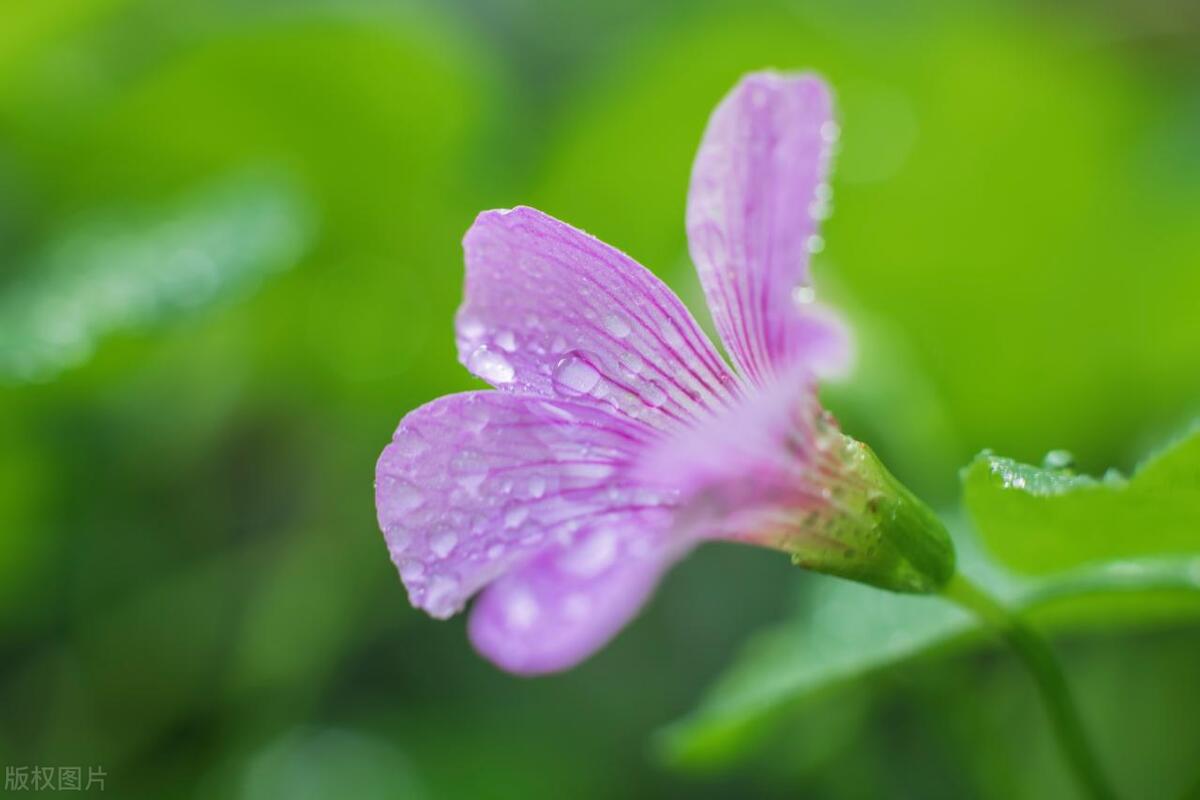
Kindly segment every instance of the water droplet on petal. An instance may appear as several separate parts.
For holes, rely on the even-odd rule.
[[[489,560],[497,560],[504,552],[504,547],[500,544],[494,544],[487,549],[486,556]]]
[[[817,234],[812,234],[806,240],[806,248],[809,252],[814,254],[819,253],[825,248],[825,242],[823,237]]]
[[[495,343],[502,349],[511,353],[516,349],[516,341],[515,334],[511,331],[505,330],[498,333],[495,338]]]
[[[452,552],[457,543],[457,537],[453,532],[445,531],[435,535],[430,542],[430,550],[439,558],[445,558]]]
[[[510,627],[518,629],[525,629],[531,626],[536,620],[540,612],[537,602],[533,595],[524,589],[512,591],[505,599],[505,615],[506,621]]]
[[[488,463],[484,457],[475,451],[465,450],[457,454],[450,462],[450,471],[458,476],[458,483],[469,492],[474,493],[484,481],[488,473]]]
[[[481,345],[473,351],[468,360],[468,368],[474,375],[494,384],[506,384],[512,382],[515,373],[511,364],[504,355],[499,352],[491,350],[485,345]]]
[[[529,509],[524,506],[517,506],[510,509],[505,513],[504,520],[505,527],[511,529],[516,528],[528,518],[529,514]]]
[[[423,493],[413,485],[403,482],[396,482],[391,486],[386,488],[382,501],[383,509],[390,518],[401,516],[418,508],[425,503],[425,499]]]
[[[667,395],[657,384],[648,381],[638,388],[639,393],[646,405],[652,408],[657,408],[662,406],[667,400]]]
[[[562,358],[557,364],[554,370],[553,381],[554,388],[561,394],[568,396],[579,396],[584,395],[592,391],[600,381],[601,375],[592,365],[584,354],[578,351],[573,351]]]
[[[572,477],[593,480],[598,480],[610,476],[616,469],[614,465],[607,463],[585,462],[576,462],[564,464],[564,474]]]
[[[535,476],[529,481],[528,489],[530,496],[534,498],[541,498],[544,494],[547,488],[545,478],[539,476]]]
[[[428,450],[428,444],[414,430],[402,429],[396,433],[393,443],[395,450],[402,456],[407,459],[415,458]]]
[[[484,325],[480,320],[473,318],[460,318],[458,322],[458,334],[465,340],[469,342],[477,340],[483,335],[486,329]]]
[[[674,348],[681,348],[684,344],[683,336],[670,318],[664,318],[660,325],[660,329],[667,344]]]
[[[821,125],[820,132],[821,137],[825,142],[830,143],[834,142],[840,137],[840,126],[835,122],[831,120],[825,122]]]
[[[400,574],[402,579],[406,582],[417,582],[422,580],[425,572],[425,567],[420,561],[410,560],[404,562],[400,568]]]
[[[801,285],[793,288],[791,294],[792,299],[795,304],[799,306],[807,305],[813,303],[816,298],[815,288],[808,286]]]
[[[625,318],[617,314],[610,314],[605,317],[604,324],[609,333],[618,338],[623,338],[629,335],[631,331],[631,327]]]
[[[448,603],[449,599],[458,588],[458,582],[455,578],[445,575],[435,575],[431,580],[425,594],[423,606],[435,616],[445,616],[453,613],[456,609]]]
[[[620,362],[623,368],[631,375],[636,375],[640,374],[644,367],[644,362],[638,354],[632,351],[625,351],[620,357]]]
[[[616,536],[608,531],[600,531],[588,537],[559,558],[558,565],[567,572],[583,577],[593,577],[609,567],[616,559],[618,544]]]

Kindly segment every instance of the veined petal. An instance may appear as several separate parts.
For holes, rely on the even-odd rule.
[[[687,222],[690,250],[717,327],[728,351],[746,376],[759,383],[766,383],[773,373],[802,363],[818,375],[842,370],[850,353],[843,327],[832,322],[829,313],[814,314],[808,306],[813,297],[809,273],[809,252],[817,247],[816,228],[828,209],[829,187],[825,180],[837,127],[832,118],[831,98],[825,84],[815,76],[757,73],[745,77],[719,105],[711,117],[694,164],[688,198]]]
[[[657,277],[619,251],[570,226],[532,208],[520,207],[507,211],[482,212],[463,240],[467,267],[465,299],[456,319],[459,358],[472,372],[503,391],[554,398],[611,409],[662,428],[671,428],[690,420],[704,407],[726,405],[736,392],[736,380],[680,300]]]
[[[798,368],[775,382],[747,393],[745,400],[688,430],[662,438],[647,448],[631,471],[648,488],[677,493],[676,535],[686,531],[693,537],[722,538],[784,550],[800,566],[896,591],[925,593],[940,589],[954,572],[954,552],[948,535],[937,517],[890,474],[866,446],[842,434],[831,416],[819,407],[809,371]]]
[[[569,543],[577,532],[610,514],[660,508],[668,498],[648,493],[621,474],[647,443],[661,434],[643,424],[586,405],[487,391],[444,396],[411,412],[403,420],[376,465],[376,501],[378,517],[391,554],[414,605],[441,619],[456,613],[470,596],[496,577],[530,559],[552,543]]]
[[[503,669],[528,676],[571,668],[605,644],[635,615],[649,597],[663,572],[688,548],[684,542],[671,540],[671,514],[660,509],[609,515],[570,547],[556,546],[487,587],[471,611],[469,634],[476,649]]]
[[[835,461],[829,458],[829,439],[820,435],[821,428],[829,425],[817,400],[811,377],[802,370],[797,370],[768,387],[749,390],[740,404],[715,412],[689,429],[659,439],[643,450],[632,472],[648,486],[678,492],[682,510],[679,523],[703,528],[704,535],[776,546],[776,534],[786,537],[793,526],[811,512],[829,512],[832,487],[843,479]],[[789,520],[784,530],[777,530],[780,517]]]

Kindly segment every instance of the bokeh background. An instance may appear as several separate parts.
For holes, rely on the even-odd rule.
[[[755,629],[802,609],[810,578],[773,553],[712,545],[676,569],[644,615],[599,656],[566,675],[528,681],[501,674],[470,651],[461,619],[437,624],[409,608],[373,518],[373,463],[403,413],[432,397],[476,385],[454,359],[451,320],[461,292],[461,236],[479,209],[533,204],[622,248],[664,277],[705,317],[687,256],[682,222],[689,165],[709,111],[742,72],[767,67],[816,69],[835,84],[843,133],[816,285],[855,322],[862,357],[855,377],[826,394],[847,429],[873,444],[901,477],[942,509],[958,505],[958,469],[983,447],[1034,463],[1053,447],[1071,450],[1083,470],[1126,469],[1200,412],[1200,5],[1182,0],[925,3],[455,0],[421,2],[10,0],[0,7],[0,765],[104,765],[107,793],[123,797],[1063,797],[1071,792],[1026,678],[1004,654],[985,647],[888,671],[806,710],[757,754],[718,766],[672,764],[655,746],[655,732],[687,712]],[[1060,642],[1117,783],[1141,797],[1174,797],[1200,777],[1200,626],[1178,619],[1168,624],[1087,632]]]

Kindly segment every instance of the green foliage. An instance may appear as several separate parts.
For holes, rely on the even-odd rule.
[[[1076,474],[1070,469],[1039,468],[988,454],[979,456],[964,472],[965,503],[986,546],[1002,563],[1022,572],[1044,574],[1091,562],[1156,554],[1186,554],[1200,552],[1200,431],[1195,431],[1145,462],[1129,479],[1111,471],[1101,479]]]
[[[48,252],[0,295],[0,383],[48,380],[64,368],[82,363],[106,334],[124,327],[147,327],[238,293],[245,295],[273,272],[293,266],[311,241],[307,210],[297,195],[279,182],[241,176],[202,189],[145,220],[112,219],[91,220],[51,242]]]
[[[104,764],[114,797],[271,796],[283,793],[547,798],[633,796],[1060,796],[1064,787],[1021,676],[996,668],[968,621],[935,599],[901,598],[798,573],[776,554],[709,547],[678,567],[643,617],[594,660],[569,674],[531,683],[500,674],[473,656],[459,620],[435,624],[409,609],[377,531],[371,499],[372,464],[403,412],[437,395],[478,385],[455,363],[451,319],[462,289],[461,236],[479,209],[532,203],[609,240],[670,279],[704,318],[682,235],[688,169],[708,111],[742,72],[769,66],[818,70],[835,82],[843,128],[831,218],[814,272],[823,298],[848,310],[859,342],[859,372],[825,394],[844,426],[928,501],[951,504],[957,467],[984,446],[1028,461],[1050,445],[1071,448],[1087,472],[1122,466],[1195,412],[1200,379],[1196,124],[1196,31],[1162,21],[1186,17],[1172,0],[1157,14],[1080,4],[1031,9],[1007,3],[554,2],[66,0],[7,4],[0,27],[0,750],[3,764]],[[1008,466],[1066,491],[1046,497],[993,486],[985,464],[968,473],[968,504],[986,550],[1031,581],[1015,579],[966,552],[971,572],[1059,632],[1102,741],[1133,796],[1165,796],[1193,780],[1198,644],[1187,514],[1195,509],[1195,438],[1117,483]],[[698,769],[770,753],[754,770],[691,782],[645,758],[649,733],[688,706],[748,636],[753,642],[699,711],[665,740],[676,759]],[[800,582],[790,620],[756,634]]]
[[[695,712],[663,733],[661,744],[667,759],[690,768],[709,768],[746,755],[793,715],[805,713],[809,705],[823,695],[883,670],[899,668],[907,662],[980,641],[981,628],[977,620],[942,598],[897,596],[848,582],[816,578],[808,600],[792,620],[756,634],[741,655],[715,685]],[[1018,581],[976,556],[963,559],[962,569],[1012,606],[1046,619],[1061,628],[1094,628],[1101,619],[1111,623],[1116,606],[1124,624],[1143,625],[1152,620],[1200,612],[1200,556],[1119,562],[1032,581]],[[1111,595],[1127,595],[1118,606]]]
[[[1146,462],[1130,480],[1115,475],[1101,480],[1072,474],[1069,470],[1036,468],[991,455],[980,456],[963,474],[965,502],[983,543],[1005,566],[1039,575],[1038,579],[1018,579],[990,561],[966,533],[959,537],[961,570],[1013,605],[1060,628],[1137,625],[1200,609],[1200,434],[1192,433]],[[695,712],[666,733],[665,746],[669,758],[692,767],[710,765],[741,755],[770,732],[772,726],[820,694],[870,674],[968,641],[980,631],[978,622],[945,600],[894,596],[842,581],[818,580],[809,599],[792,620],[756,636]]]

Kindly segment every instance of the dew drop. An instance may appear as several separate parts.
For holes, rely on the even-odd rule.
[[[605,463],[583,462],[573,462],[564,465],[564,474],[571,477],[589,479],[601,479],[609,476],[615,471],[615,467],[611,464]]]
[[[521,525],[529,516],[529,509],[524,506],[515,506],[506,512],[504,518],[504,524],[507,529],[514,529]]]
[[[414,560],[410,560],[404,562],[400,569],[401,578],[406,582],[416,582],[422,580],[425,572],[425,567],[421,562]]]
[[[831,120],[823,123],[820,128],[820,136],[825,142],[830,143],[836,142],[840,135],[840,126],[835,122]]]
[[[457,543],[457,538],[455,534],[449,531],[445,531],[435,535],[430,542],[430,550],[439,558],[445,558],[452,552]]]
[[[415,458],[428,450],[428,444],[415,431],[404,429],[397,432],[393,442],[393,446],[396,452],[405,458]]]
[[[553,380],[554,388],[561,394],[568,396],[579,396],[584,395],[592,391],[600,381],[601,375],[580,351],[574,351],[561,358],[554,369]]]
[[[1073,467],[1075,460],[1073,454],[1068,451],[1060,449],[1049,451],[1045,456],[1043,460],[1043,467],[1047,469],[1061,470]]]
[[[547,487],[545,478],[539,476],[535,476],[529,481],[528,489],[530,496],[534,498],[541,498],[545,493]]]
[[[391,516],[406,514],[418,508],[424,503],[424,495],[420,490],[410,484],[398,481],[388,492],[383,504]]]
[[[469,493],[474,495],[487,477],[485,473],[462,475],[458,480],[459,485]]]
[[[674,348],[681,348],[684,344],[684,340],[682,335],[671,319],[667,318],[662,320],[660,327],[664,338],[667,344]]]
[[[458,588],[458,583],[455,578],[444,575],[435,575],[431,580],[424,597],[424,607],[435,615],[446,615],[452,613],[455,609],[446,603]]]
[[[477,341],[484,333],[486,329],[480,320],[473,318],[461,318],[458,323],[458,334],[465,340],[469,342]]]
[[[511,364],[504,355],[499,352],[491,350],[485,345],[481,345],[473,351],[468,360],[468,368],[474,375],[494,384],[506,384],[512,382],[515,373]]]
[[[482,474],[487,472],[488,466],[487,462],[481,454],[472,450],[462,450],[454,456],[450,463],[450,470],[457,474]]]
[[[609,531],[601,531],[590,536],[563,555],[558,562],[559,566],[568,572],[583,577],[594,577],[614,563],[617,553],[617,537]]]
[[[638,354],[632,351],[627,351],[620,356],[620,362],[624,370],[631,375],[639,375],[644,368],[644,362]]]
[[[604,324],[609,333],[618,338],[623,338],[629,335],[631,331],[631,327],[625,318],[617,314],[610,314],[605,317]]]
[[[536,620],[540,612],[536,599],[527,590],[515,590],[506,598],[505,607],[505,615],[508,625],[513,628],[520,629],[529,628]]]
[[[818,234],[812,234],[806,240],[806,248],[808,252],[815,254],[823,251],[825,244],[823,237]]]
[[[829,202],[818,199],[810,203],[808,207],[808,211],[811,218],[815,220],[823,220],[828,218],[832,212],[832,208]]]
[[[493,561],[499,558],[504,553],[504,547],[500,544],[493,544],[486,552],[486,556],[488,559]]]
[[[503,350],[511,353],[516,350],[516,341],[515,334],[511,331],[505,330],[498,333],[495,338],[495,343]]]
[[[792,288],[791,296],[794,303],[799,306],[807,305],[813,303],[816,298],[815,288],[808,286],[800,285]]]
[[[667,401],[667,394],[655,383],[651,382],[647,382],[637,390],[647,406],[654,408],[659,408]]]

